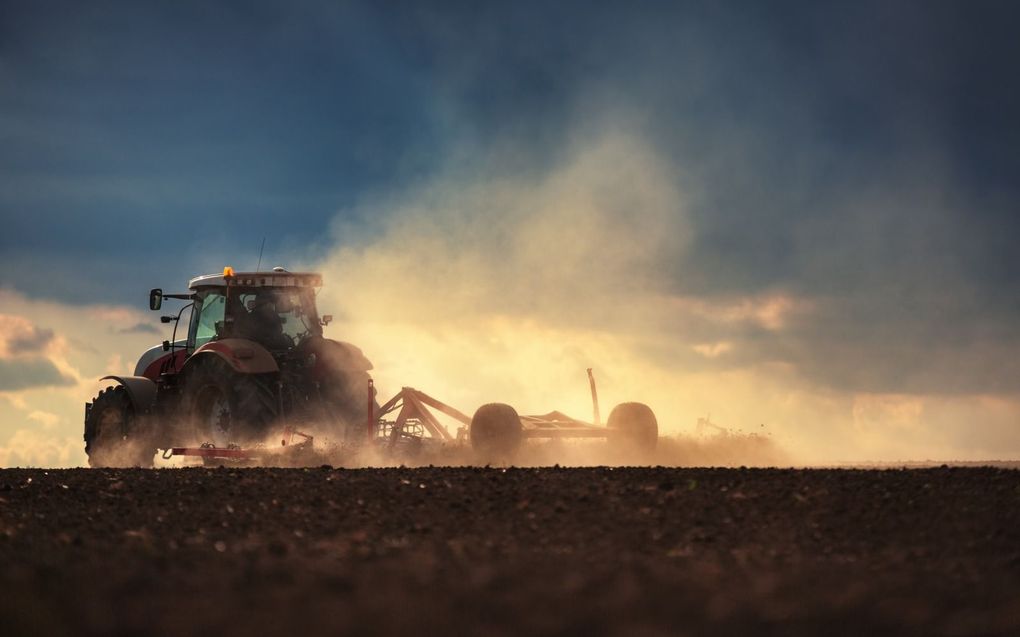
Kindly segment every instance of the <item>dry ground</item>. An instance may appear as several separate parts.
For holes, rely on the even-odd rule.
[[[334,470],[319,469],[0,470],[0,635],[142,635],[474,634],[679,635],[687,634],[836,635],[895,634],[939,635],[1020,634],[1020,470],[981,468],[944,468],[897,470],[617,469],[493,469],[447,468]]]

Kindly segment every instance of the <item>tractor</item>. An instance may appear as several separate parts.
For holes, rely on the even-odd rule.
[[[350,435],[356,423],[363,426],[367,417],[370,362],[355,345],[324,338],[321,330],[333,317],[318,315],[315,300],[323,277],[316,273],[289,272],[279,266],[271,271],[235,273],[229,266],[221,273],[192,278],[188,293],[168,294],[157,288],[150,291],[149,309],[159,310],[165,298],[187,301],[175,314],[160,317],[162,322],[174,324],[173,338],[143,353],[132,376],[106,376],[116,384],[102,391],[85,409],[84,445],[91,466],[151,466],[156,450],[197,442],[223,447],[257,443],[275,434],[281,421],[293,426],[306,422],[331,424],[341,436]],[[181,319],[189,309],[186,338],[177,339]]]
[[[468,447],[481,462],[511,462],[523,441],[530,438],[608,438],[615,446],[640,452],[646,458],[658,440],[658,423],[650,408],[641,403],[622,403],[612,410],[606,427],[601,424],[594,378],[588,369],[594,416],[593,423],[585,422],[556,411],[534,416],[520,416],[513,407],[500,403],[483,404],[471,417],[414,388],[405,387],[381,406],[376,400],[369,359],[353,344],[323,338],[323,329],[333,317],[318,315],[315,296],[323,281],[319,273],[290,272],[279,266],[270,271],[238,272],[227,266],[222,273],[191,278],[188,293],[167,294],[158,288],[150,291],[149,308],[160,311],[164,299],[187,301],[175,314],[161,316],[162,323],[173,323],[173,337],[143,353],[132,376],[105,376],[112,384],[85,406],[84,442],[91,467],[151,466],[157,448],[165,455],[197,455],[208,461],[259,459],[267,441],[283,432],[283,446],[297,434],[309,449],[313,438],[298,429],[326,427],[330,436],[353,447],[370,444],[395,457],[401,449],[419,449],[423,446]],[[436,417],[433,410],[462,424],[455,436]],[[178,340],[177,334],[187,310],[187,336]]]

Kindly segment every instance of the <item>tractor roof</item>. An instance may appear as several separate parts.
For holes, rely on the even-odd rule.
[[[322,277],[320,273],[308,272],[290,272],[278,267],[270,271],[244,272],[234,272],[232,268],[227,267],[221,274],[209,274],[196,277],[189,281],[189,289],[196,289],[210,287],[225,287],[227,278],[232,278],[232,285],[247,287],[318,287],[322,285]]]

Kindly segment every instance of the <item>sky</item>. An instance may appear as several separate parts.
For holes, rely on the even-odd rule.
[[[338,318],[326,334],[363,347],[385,392],[414,384],[468,411],[498,398],[534,414],[558,408],[586,415],[585,367],[594,367],[609,402],[640,398],[653,406],[666,433],[687,433],[702,415],[733,429],[766,431],[798,462],[1020,458],[1020,253],[1013,248],[1020,229],[1020,42],[1013,30],[1020,12],[1011,2],[631,2],[627,3],[227,2],[0,2],[0,464],[80,465],[81,412],[105,373],[129,373],[143,349],[170,336],[145,305],[149,287],[180,290],[198,273],[254,267],[264,238],[263,264],[322,270],[327,278],[319,303]]]

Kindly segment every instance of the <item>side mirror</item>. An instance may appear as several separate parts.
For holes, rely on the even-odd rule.
[[[331,315],[323,315],[321,318],[320,322],[322,326],[326,326],[327,325],[333,320],[333,316]]]
[[[162,304],[163,296],[163,291],[159,288],[155,288],[150,291],[149,298],[149,304],[150,310],[156,311],[160,309]]]

